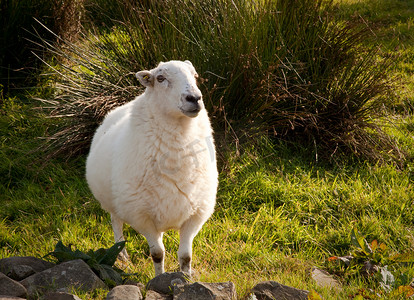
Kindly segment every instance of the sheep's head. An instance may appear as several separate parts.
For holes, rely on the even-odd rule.
[[[145,70],[137,73],[136,76],[143,85],[147,87],[147,90],[151,93],[155,93],[155,98],[162,103],[157,103],[166,113],[179,116],[196,117],[200,111],[204,108],[201,92],[197,86],[196,78],[198,76],[191,62],[187,60],[185,61],[170,61],[165,63],[161,62],[156,68],[149,71]]]

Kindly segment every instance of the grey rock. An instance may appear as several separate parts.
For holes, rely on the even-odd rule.
[[[69,293],[63,292],[50,292],[45,295],[44,300],[82,300],[77,296]]]
[[[13,265],[10,271],[9,277],[15,280],[20,281],[26,278],[35,273],[35,271],[31,266],[27,265],[15,265],[14,267]]]
[[[2,273],[0,273],[0,295],[19,297],[25,298],[27,295],[27,291],[25,287],[21,284],[18,282],[13,280]]]
[[[172,295],[162,294],[152,290],[148,290],[146,294],[145,300],[173,300],[173,296]]]
[[[176,286],[174,290],[174,300],[192,300],[190,299],[199,300],[232,300],[237,298],[235,286],[232,282],[214,283],[206,283],[196,282],[192,284],[188,284],[180,285]]]
[[[11,296],[4,295],[0,295],[0,300],[26,300],[26,298],[15,297]]]
[[[167,272],[162,274],[155,277],[148,282],[146,286],[147,290],[152,290],[162,294],[173,294],[174,290],[174,286],[184,284],[189,282],[189,276],[186,274],[182,272]]]
[[[140,290],[138,286],[134,285],[121,285],[114,287],[107,295],[106,300],[142,300],[143,298]]]
[[[125,280],[123,284],[126,285],[132,285],[136,286],[140,289],[141,293],[142,294],[145,290],[145,285],[141,283],[134,280],[128,278],[128,279]]]
[[[315,281],[318,286],[322,287],[326,287],[338,289],[341,285],[338,281],[334,279],[334,277],[327,272],[316,267],[314,267],[313,266],[311,275],[313,280]]]
[[[67,291],[73,287],[86,291],[92,290],[98,288],[106,288],[106,286],[100,278],[96,276],[86,263],[82,260],[78,259],[62,263],[54,267],[35,274],[21,281],[27,290],[30,297],[38,293],[43,293],[46,291]]]
[[[9,275],[14,266],[27,266],[31,267],[34,271],[35,272],[41,272],[54,266],[56,265],[53,263],[33,257],[27,256],[29,257],[11,257],[0,259],[0,272],[5,273],[3,274]]]
[[[251,291],[254,296],[255,296],[257,300],[306,300],[309,292],[305,290],[302,290],[287,286],[274,281],[264,281],[266,282],[261,282],[254,287]]]

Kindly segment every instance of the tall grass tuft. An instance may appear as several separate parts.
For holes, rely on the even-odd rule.
[[[390,87],[387,73],[391,60],[378,60],[374,49],[364,49],[361,45],[369,30],[333,20],[331,12],[333,5],[330,0],[218,1],[214,0],[190,1],[183,0],[147,1],[137,4],[133,1],[99,0],[97,5],[85,2],[92,27],[77,44],[62,40],[59,47],[47,43],[51,51],[59,58],[54,70],[57,75],[56,98],[50,102],[54,116],[64,117],[69,121],[52,138],[57,142],[55,150],[73,153],[85,150],[96,126],[110,109],[134,98],[141,90],[133,75],[137,70],[154,67],[159,61],[174,59],[190,59],[202,77],[200,85],[216,131],[233,134],[237,137],[264,134],[303,141],[315,146],[319,154],[329,157],[336,153],[350,152],[363,157],[383,161],[389,159],[400,160],[403,156],[393,141],[382,132],[377,122],[382,113],[381,106],[390,99]]]
[[[34,31],[38,32],[41,38],[50,40],[54,37],[48,31],[42,30],[36,20],[39,20],[51,29],[58,35],[65,39],[70,39],[74,40],[81,27],[81,21],[83,17],[83,0],[66,1],[60,0],[20,0],[18,1],[0,0],[0,25],[2,29],[0,33],[0,84],[4,86],[5,95],[12,91],[34,85],[38,82],[36,76],[39,72],[40,65],[39,60],[31,53],[34,52],[40,56],[46,56],[44,49],[35,46],[30,40],[40,41],[33,34]]]

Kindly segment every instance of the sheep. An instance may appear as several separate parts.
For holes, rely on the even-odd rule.
[[[164,256],[165,250],[162,239],[164,232],[171,229],[179,230],[180,236],[178,255],[180,270],[191,275],[192,245],[195,236],[214,211],[218,181],[215,149],[210,121],[202,100],[202,95],[197,85],[197,72],[190,61],[171,61],[159,63],[155,69],[137,72],[136,76],[145,89],[144,93],[128,103],[116,108],[108,114],[95,133],[86,163],[86,179],[94,196],[100,203],[103,209],[110,213],[115,242],[123,241],[123,223],[130,224],[132,228],[144,236],[148,242],[156,276],[164,273]],[[124,259],[129,259],[125,249],[121,253]]]

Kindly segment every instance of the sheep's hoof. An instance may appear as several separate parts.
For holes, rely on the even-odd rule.
[[[132,263],[127,253],[126,252],[122,252],[118,254],[117,260],[114,265],[120,269],[125,270],[131,269],[130,268],[132,265]]]
[[[128,253],[124,250],[126,249],[122,250],[119,254],[117,258],[119,258],[117,259],[123,262],[129,262],[130,260]]]
[[[185,272],[185,273],[189,278],[194,280],[194,278],[198,278],[199,277],[199,273],[196,270],[192,269],[191,268],[190,272]]]
[[[199,272],[195,271],[197,270],[191,269],[190,272],[181,270],[182,269],[178,269],[175,271],[184,273],[187,278],[190,279],[198,278],[199,276]]]

